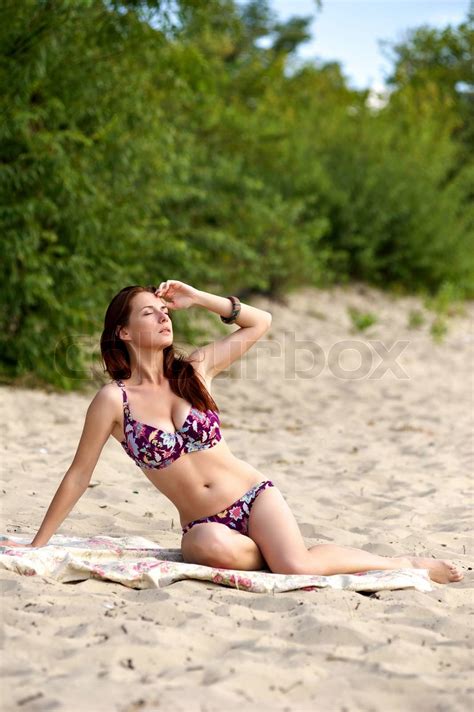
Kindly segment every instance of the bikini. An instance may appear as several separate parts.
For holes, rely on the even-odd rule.
[[[122,390],[124,421],[124,439],[121,444],[125,451],[140,468],[164,469],[184,454],[209,449],[215,446],[222,438],[220,431],[220,420],[217,412],[209,409],[204,412],[192,406],[182,426],[172,433],[140,422],[132,418],[124,384],[121,380],[114,381]],[[182,530],[183,535],[198,523],[217,522],[248,536],[248,525],[250,512],[256,498],[261,491],[275,485],[269,479],[254,486],[239,499],[222,511],[217,514],[190,521]]]

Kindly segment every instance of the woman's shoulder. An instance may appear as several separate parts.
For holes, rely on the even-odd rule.
[[[101,386],[95,395],[94,399],[101,403],[115,406],[122,403],[122,399],[121,390],[115,381],[112,381]]]
[[[105,397],[107,397],[111,394],[120,393],[120,389],[117,382],[113,380],[109,382],[102,385],[97,392],[97,394],[104,394]]]
[[[120,390],[115,383],[112,382],[101,386],[94,394],[87,408],[86,419],[100,418],[102,420],[120,421],[122,406],[122,400]]]

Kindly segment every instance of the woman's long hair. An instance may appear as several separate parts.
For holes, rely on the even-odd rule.
[[[129,353],[125,344],[118,335],[120,328],[128,325],[133,297],[140,292],[146,291],[154,294],[157,288],[152,286],[145,287],[134,285],[124,288],[113,297],[106,311],[103,330],[100,341],[101,352],[104,365],[104,372],[108,373],[113,380],[130,378],[131,374],[130,358]],[[164,374],[168,381],[173,392],[180,397],[184,398],[194,407],[203,411],[209,409],[219,412],[217,405],[191,364],[187,359],[187,355],[177,354],[172,343],[163,349],[163,360]]]

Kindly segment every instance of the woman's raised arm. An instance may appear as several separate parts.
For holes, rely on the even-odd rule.
[[[189,355],[189,360],[197,359],[203,366],[207,375],[213,377],[223,370],[227,368],[235,361],[240,358],[270,329],[272,318],[271,313],[241,302],[241,308],[235,323],[240,328],[228,335],[196,349]],[[229,312],[232,306],[227,298],[198,290],[193,302],[197,306],[201,306],[221,315],[230,316]]]

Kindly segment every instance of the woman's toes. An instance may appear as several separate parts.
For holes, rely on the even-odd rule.
[[[450,565],[450,567],[451,575],[453,580],[459,581],[463,579],[464,575],[462,571],[458,566],[454,565]]]

